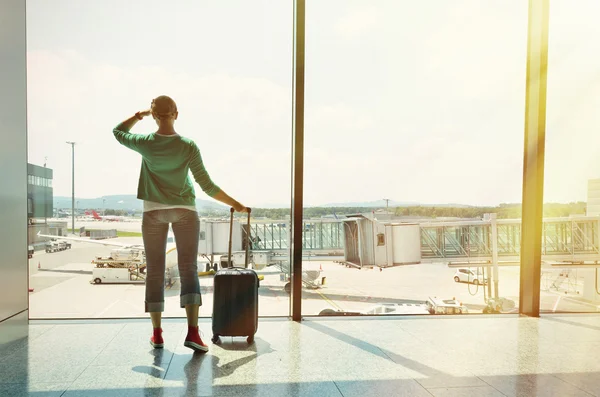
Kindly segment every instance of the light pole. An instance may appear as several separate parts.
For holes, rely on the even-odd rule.
[[[384,200],[386,203],[386,214],[389,214],[388,207],[389,207],[389,203],[390,199],[381,199]]]
[[[74,175],[74,150],[75,142],[67,141],[66,143],[71,145],[72,153],[72,231],[74,234],[75,226],[75,195],[74,190],[75,186]]]
[[[47,183],[44,187],[44,220],[46,225],[47,223],[47,214],[48,204],[47,191],[49,187]],[[46,169],[47,163],[47,157],[44,157],[44,176],[47,177],[47,173]],[[45,179],[48,180],[48,178]]]
[[[105,200],[103,197],[103,216],[107,215],[106,214],[105,212],[106,210],[105,204]]]

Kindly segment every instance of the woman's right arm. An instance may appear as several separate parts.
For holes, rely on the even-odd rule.
[[[231,197],[212,181],[204,166],[200,152],[196,145],[194,143],[192,149],[192,157],[190,163],[190,170],[191,170],[195,180],[204,192],[211,197],[223,203],[232,207],[239,212],[248,212],[247,208],[236,200]]]
[[[217,200],[234,208],[236,211],[241,212],[248,212],[248,211],[247,207],[246,207],[228,195],[222,190],[219,190],[219,191],[216,195],[211,197]]]
[[[113,129],[113,133],[118,142],[127,147],[131,149],[139,152],[142,145],[147,138],[145,135],[132,134],[129,132],[134,125],[140,120],[144,117],[150,115],[151,111],[147,110],[146,111],[138,112],[133,116],[122,122]]]

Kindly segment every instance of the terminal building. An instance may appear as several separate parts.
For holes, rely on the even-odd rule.
[[[33,223],[33,219],[46,219],[52,217],[53,211],[53,189],[52,185],[53,175],[53,170],[44,166],[40,166],[28,163],[27,166],[27,208],[29,223]]]
[[[589,216],[600,216],[600,179],[589,179],[588,182],[587,202],[586,215]]]
[[[35,251],[40,250],[44,248],[47,239],[37,236],[38,233],[51,235],[64,236],[67,232],[67,222],[64,221],[58,222],[51,219],[53,215],[53,189],[52,185],[53,175],[53,170],[44,166],[27,163],[27,199],[28,233],[28,245],[32,246]]]

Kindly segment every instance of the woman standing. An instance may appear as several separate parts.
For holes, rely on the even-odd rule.
[[[178,116],[177,106],[169,96],[159,96],[152,101],[150,110],[138,112],[133,116],[119,124],[113,131],[115,138],[123,145],[141,154],[142,162],[137,197],[144,201],[144,208],[142,230],[147,266],[145,309],[150,315],[154,329],[150,342],[156,348],[162,348],[164,344],[161,325],[161,316],[164,309],[164,284],[166,251],[168,228],[171,223],[176,243],[181,284],[180,306],[185,307],[188,325],[188,331],[184,345],[198,351],[208,351],[208,347],[201,339],[198,329],[198,315],[201,299],[197,267],[199,235],[199,220],[195,204],[195,191],[189,175],[189,170],[203,191],[211,197],[228,205],[240,212],[247,212],[246,207],[229,196],[214,183],[205,169],[198,147],[193,140],[181,136],[175,131],[174,123]],[[158,125],[157,132],[146,135],[130,134],[130,129],[140,120],[151,115]]]

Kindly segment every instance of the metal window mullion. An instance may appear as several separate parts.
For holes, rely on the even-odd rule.
[[[523,183],[520,279],[519,313],[529,316],[538,317],[540,309],[541,256],[543,213],[543,188],[545,143],[546,103],[548,53],[549,0],[529,0],[526,91],[523,175]]]
[[[303,212],[304,147],[304,92],[305,86],[304,82],[305,38],[305,0],[294,0],[294,28],[293,91],[293,101],[292,166],[292,190],[291,205],[292,209],[291,220],[292,228],[291,249],[290,253],[292,274],[291,309],[293,321],[301,321],[302,266]]]

